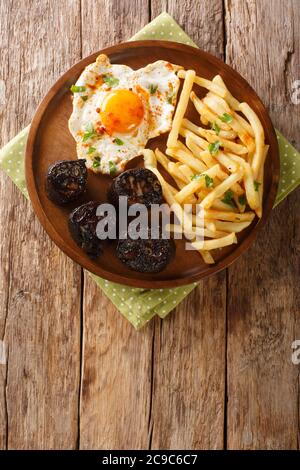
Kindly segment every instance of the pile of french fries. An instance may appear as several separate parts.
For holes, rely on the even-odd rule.
[[[158,149],[154,152],[148,149],[144,150],[145,167],[153,171],[158,178],[162,186],[164,197],[180,222],[180,226],[170,225],[169,229],[175,232],[182,228],[182,220],[188,221],[190,225],[189,237],[193,248],[199,251],[205,263],[212,264],[214,260],[211,251],[237,242],[236,233],[240,232],[251,224],[256,215],[261,218],[262,212],[264,165],[269,146],[265,144],[264,130],[257,115],[247,103],[241,103],[232,96],[220,75],[215,76],[212,81],[197,76],[194,70],[180,70],[177,75],[184,80],[182,90],[172,123],[172,127],[167,140],[167,148],[165,154]],[[196,214],[185,214],[185,204],[191,204],[194,209],[199,204],[204,212],[204,241],[194,241],[197,235]],[[190,99],[199,114],[199,122],[195,124],[184,117]],[[157,167],[158,161],[172,177],[175,185],[168,184]],[[204,98],[200,99],[193,90],[194,85],[209,90]]]

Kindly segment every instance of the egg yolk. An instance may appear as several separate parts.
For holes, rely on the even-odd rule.
[[[102,123],[109,134],[120,133],[131,133],[138,127],[142,120],[144,115],[144,108],[142,100],[137,94],[130,90],[124,89],[119,89],[108,94],[104,100],[100,112],[100,116]]]

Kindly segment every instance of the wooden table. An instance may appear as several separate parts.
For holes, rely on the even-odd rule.
[[[299,259],[300,226],[299,221],[300,191],[296,191],[276,209],[255,245],[230,269],[201,282],[198,287],[164,322],[157,318],[139,333],[121,316],[91,279],[50,241],[37,220],[31,207],[7,176],[0,173],[0,212],[1,265],[0,272],[0,337],[8,347],[7,363],[0,366],[0,448],[19,449],[45,448],[162,449],[264,449],[298,448],[299,414],[299,378],[297,366],[291,363],[292,341],[300,338]],[[220,57],[236,69],[251,83],[268,107],[274,123],[294,145],[300,147],[300,105],[293,104],[291,97],[293,81],[300,79],[300,0],[192,0],[188,1],[136,0],[63,0],[59,2],[46,0],[1,0],[0,5],[1,37],[1,71],[0,90],[1,138],[2,145],[29,123],[39,102],[52,83],[77,60],[103,47],[126,40],[164,10],[169,12],[200,47]]]

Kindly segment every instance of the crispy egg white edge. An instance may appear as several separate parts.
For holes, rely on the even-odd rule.
[[[151,129],[148,129],[148,135],[139,143],[132,144],[133,136],[130,134],[116,134],[113,138],[119,137],[126,144],[125,148],[117,147],[117,157],[109,154],[115,152],[116,145],[106,145],[107,151],[105,156],[101,145],[102,154],[100,167],[93,168],[93,160],[94,155],[87,155],[88,148],[82,145],[82,137],[77,135],[78,130],[83,130],[82,128],[74,130],[74,123],[76,110],[84,108],[87,103],[91,104],[91,96],[95,98],[97,94],[90,90],[74,94],[73,99],[73,111],[69,120],[69,129],[77,144],[77,152],[78,158],[85,158],[87,161],[87,167],[96,173],[110,173],[110,169],[109,162],[112,161],[116,168],[116,174],[123,171],[128,161],[141,154],[146,145],[148,140],[170,130],[172,123],[172,117],[175,109],[180,80],[175,73],[183,67],[160,60],[150,64],[143,68],[134,70],[127,66],[122,64],[111,64],[107,56],[102,54],[97,57],[96,61],[86,67],[76,82],[77,86],[95,85],[97,75],[111,74],[119,79],[119,85],[112,89],[124,89],[135,88],[137,85],[144,89],[149,95],[149,104],[151,119],[149,123],[149,110],[144,100],[145,110],[149,126],[151,121]],[[174,98],[172,104],[168,103],[165,99],[159,99],[149,93],[149,88],[151,84],[158,85],[158,89],[161,95],[166,98],[168,90],[166,87],[161,85],[160,76],[164,75],[164,79],[172,77],[171,81]],[[111,144],[112,142],[111,136],[107,139],[103,138],[97,140],[98,143],[105,140]],[[125,86],[128,78],[133,79],[130,87]],[[88,101],[83,101],[82,96],[89,95]],[[100,116],[95,112],[95,121]],[[93,142],[92,146],[97,147],[97,143]],[[129,148],[129,153],[123,150]],[[106,95],[106,89],[102,92]],[[94,110],[98,107],[94,104]],[[155,75],[153,78],[153,71],[155,71]]]

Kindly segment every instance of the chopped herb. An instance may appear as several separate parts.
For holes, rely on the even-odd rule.
[[[86,131],[83,136],[82,141],[85,142],[91,138],[96,136],[97,134],[94,128],[92,123],[88,123],[85,130]]]
[[[260,183],[259,182],[255,180],[254,183],[254,187],[255,191],[258,191],[259,190],[259,186],[262,184]]]
[[[238,200],[240,204],[240,205],[245,206],[246,204],[246,199],[245,195],[240,195],[238,199]]]
[[[213,187],[213,178],[212,178],[208,175],[206,173],[205,177],[205,181],[206,185],[207,188],[212,187]]]
[[[100,158],[99,156],[95,156],[93,160],[93,168],[96,168],[100,166]]]
[[[232,121],[232,116],[227,113],[225,113],[221,116],[220,117],[221,121],[225,123],[231,123]]]
[[[198,181],[201,179],[199,178],[205,177],[205,181],[206,187],[212,187],[213,185],[213,178],[206,174],[196,174],[191,177],[192,182],[193,181]]]
[[[158,85],[155,85],[151,84],[149,88],[150,94],[153,94],[151,95],[155,94],[156,90],[157,92]]]
[[[119,83],[119,79],[115,77],[107,75],[104,75],[103,78],[103,80],[108,86],[113,87],[118,85]]]
[[[85,95],[80,97],[83,99],[81,100],[85,101],[89,98],[87,97],[89,96]]]
[[[215,142],[209,144],[208,149],[211,155],[216,155],[218,152],[220,147],[220,143],[219,141],[215,141]]]
[[[233,192],[230,190],[229,190],[224,193],[224,199],[223,197],[222,202],[229,205],[234,208],[235,208],[235,204],[233,198]]]
[[[72,93],[75,93],[82,92],[86,91],[86,87],[84,86],[80,86],[72,85],[70,89]]]
[[[117,169],[114,162],[112,161],[107,162],[109,163],[109,171],[111,175],[114,175],[116,173]]]
[[[88,153],[89,154],[91,154],[95,152],[96,150],[96,148],[91,146],[90,148],[89,146]]]
[[[118,145],[123,145],[124,143],[121,139],[117,138],[115,138],[115,143]]]
[[[221,129],[220,128],[216,122],[213,122],[211,128],[214,132],[215,131],[216,134],[219,135]]]
[[[90,139],[90,138],[95,136],[95,133],[93,132],[87,132],[83,135],[82,140],[82,142],[85,142]]]

